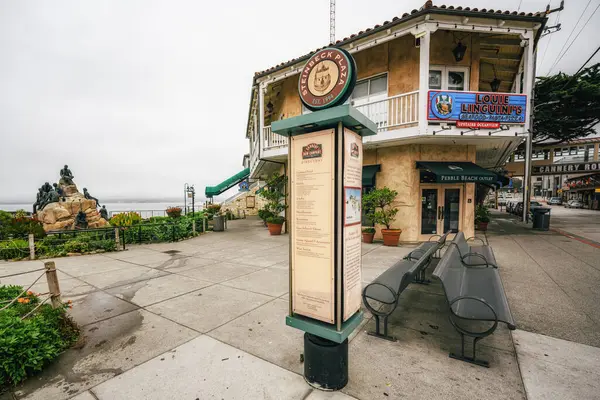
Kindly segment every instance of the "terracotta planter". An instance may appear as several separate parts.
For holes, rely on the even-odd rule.
[[[373,243],[373,240],[375,233],[362,232],[363,242],[366,243]]]
[[[487,231],[488,223],[489,222],[477,222],[476,229],[480,231]]]
[[[268,228],[270,235],[281,235],[282,227],[283,224],[279,224],[267,223]]]
[[[398,244],[400,235],[402,231],[403,230],[397,229],[383,229],[381,230],[383,237],[383,241],[385,246],[391,246],[396,247]]]

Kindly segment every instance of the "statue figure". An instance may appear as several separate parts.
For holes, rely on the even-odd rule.
[[[100,216],[104,219],[108,221],[109,220],[108,213],[104,205],[103,205],[100,211]]]
[[[52,191],[52,186],[48,183],[50,182],[45,182],[43,186],[42,187],[43,191],[46,193],[50,192],[51,189]]]
[[[65,165],[63,169],[60,171],[61,181],[63,183],[66,185],[73,185],[73,179],[74,177],[68,167],[68,165]]]
[[[63,201],[66,201],[66,199],[64,196],[64,192],[62,188],[56,183],[53,183],[54,190],[58,193],[59,197],[61,197]]]
[[[90,195],[87,189],[88,188],[83,188],[84,196],[86,199],[95,200],[98,207],[99,206],[100,206],[98,199]]]
[[[88,226],[87,218],[85,213],[81,210],[77,214],[75,222],[75,228],[78,229],[86,229]]]
[[[41,204],[39,205],[39,209],[41,210],[45,208],[45,206],[49,204],[54,202],[58,202],[60,198],[59,197],[58,193],[53,189],[52,188],[49,192],[44,194],[44,197]]]
[[[41,206],[44,199],[45,194],[43,190],[43,187],[42,187],[38,189],[38,193],[36,195],[36,201],[33,205],[33,214],[36,214],[37,209]]]

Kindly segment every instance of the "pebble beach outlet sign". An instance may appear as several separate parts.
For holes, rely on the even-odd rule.
[[[356,81],[356,67],[353,59],[349,53],[342,49],[332,48],[326,48],[316,53],[309,59],[301,73],[298,87],[301,100],[309,110],[315,111],[331,107],[342,104],[348,99],[352,92]]]

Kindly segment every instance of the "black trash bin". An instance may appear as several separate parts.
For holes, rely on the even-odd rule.
[[[550,224],[550,213],[551,209],[544,207],[537,207],[532,209],[533,217],[533,229],[537,230],[548,231]]]

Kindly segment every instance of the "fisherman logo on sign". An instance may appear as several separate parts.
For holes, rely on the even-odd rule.
[[[318,158],[322,157],[322,144],[310,143],[302,148],[302,158],[305,159],[309,159]]]
[[[442,93],[435,96],[433,104],[431,105],[432,111],[436,117],[442,119],[446,119],[450,117],[452,113],[453,109],[453,98],[450,94],[446,93]]]
[[[350,153],[351,157],[355,158],[359,158],[359,149],[357,144],[356,143],[352,143],[350,147]]]
[[[342,104],[348,99],[352,92],[356,81],[356,69],[354,60],[351,55],[344,50],[335,48],[327,48],[314,54],[307,62],[302,71],[299,80],[299,92],[301,100],[308,109],[315,111]]]

